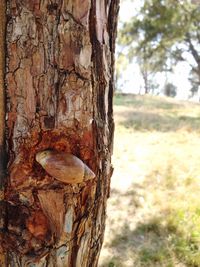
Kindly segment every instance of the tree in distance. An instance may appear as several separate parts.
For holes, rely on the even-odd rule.
[[[129,21],[123,24],[123,26],[118,35],[118,41],[120,45],[128,48],[128,53],[130,60],[136,58],[141,70],[145,85],[145,92],[149,92],[148,83],[144,79],[148,80],[149,76],[158,72],[172,72],[175,65],[179,62],[187,62],[191,70],[190,79],[193,91],[198,91],[200,84],[200,51],[199,47],[200,41],[200,7],[195,1],[185,0],[187,1],[169,0],[144,0],[136,16],[135,16]]]

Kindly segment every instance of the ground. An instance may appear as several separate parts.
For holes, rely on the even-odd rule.
[[[200,266],[200,148],[200,105],[184,101],[179,101],[169,98],[150,96],[116,95],[114,101],[114,110],[116,127],[115,134],[113,164],[115,169],[111,185],[111,196],[108,202],[107,215],[108,213],[104,244],[101,254],[99,267],[179,267]]]

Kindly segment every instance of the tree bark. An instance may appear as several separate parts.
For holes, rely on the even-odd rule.
[[[7,0],[6,52],[6,71],[5,80],[6,90],[6,140],[8,156],[8,164],[5,190],[1,202],[1,245],[0,260],[1,266],[19,267],[26,266],[34,267],[53,266],[64,267],[97,266],[100,250],[102,245],[105,225],[106,203],[109,194],[110,178],[112,174],[111,158],[114,127],[112,109],[113,81],[114,51],[119,0],[53,0]],[[95,174],[95,178],[81,183],[70,184],[59,181],[46,172],[36,160],[36,155],[43,150],[52,150],[58,153],[70,153],[82,160]],[[0,127],[3,129],[5,115],[3,111],[0,118]],[[4,132],[0,133],[0,149],[4,141]],[[0,100],[3,104],[4,91],[1,87]],[[1,68],[0,80],[4,72],[5,68]],[[4,67],[4,61],[0,59],[0,65]],[[57,166],[55,161],[51,166]],[[5,148],[2,153],[5,157]]]
[[[144,83],[144,89],[145,89],[144,93],[147,94],[149,93],[149,88],[148,75],[148,71],[145,70],[141,70],[142,75]]]
[[[4,84],[5,66],[5,31],[6,15],[5,16],[6,9],[6,5],[4,0],[0,2],[0,26],[1,24],[0,31],[0,229],[2,229],[4,225],[4,221],[3,218],[5,214],[4,211],[5,211],[3,201],[4,203],[4,194],[5,176],[6,162],[5,141],[5,88]],[[3,248],[1,242],[0,244],[0,266],[4,266],[5,260],[5,253],[3,252]]]

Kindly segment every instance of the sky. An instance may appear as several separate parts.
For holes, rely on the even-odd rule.
[[[178,63],[174,68],[174,74],[168,75],[168,82],[172,82],[177,88],[177,98],[182,99],[188,99],[188,95],[190,94],[190,83],[188,80],[189,68],[187,63]],[[128,66],[123,73],[123,78],[120,83],[122,91],[126,93],[139,93],[144,87],[142,78],[140,72],[139,67],[136,62]],[[119,28],[121,22],[128,21],[137,11],[141,5],[142,1],[132,1],[127,0],[125,1],[121,1],[119,15]],[[156,74],[156,82],[163,88],[165,81],[165,74]]]

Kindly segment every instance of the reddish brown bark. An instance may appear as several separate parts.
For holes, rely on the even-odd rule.
[[[4,161],[5,155],[5,106],[5,88],[4,84],[5,66],[5,17],[5,2],[1,0],[0,7],[0,26],[1,24],[0,31],[0,160],[0,193],[3,186],[4,175],[5,163],[5,159]],[[0,194],[0,200],[2,197],[1,192]]]
[[[7,0],[7,17],[6,40],[7,58],[6,87],[6,120],[7,134],[6,138],[9,158],[7,184],[3,201],[1,233],[1,241],[4,251],[1,255],[2,266],[97,266],[98,258],[103,239],[105,220],[106,201],[109,194],[110,179],[112,172],[111,162],[113,127],[112,108],[114,47],[119,0],[102,1],[90,0],[39,0],[35,1]],[[62,153],[70,153],[81,159],[97,176],[93,179],[75,184],[67,184],[52,177],[36,160],[36,154],[41,151],[50,149]]]

